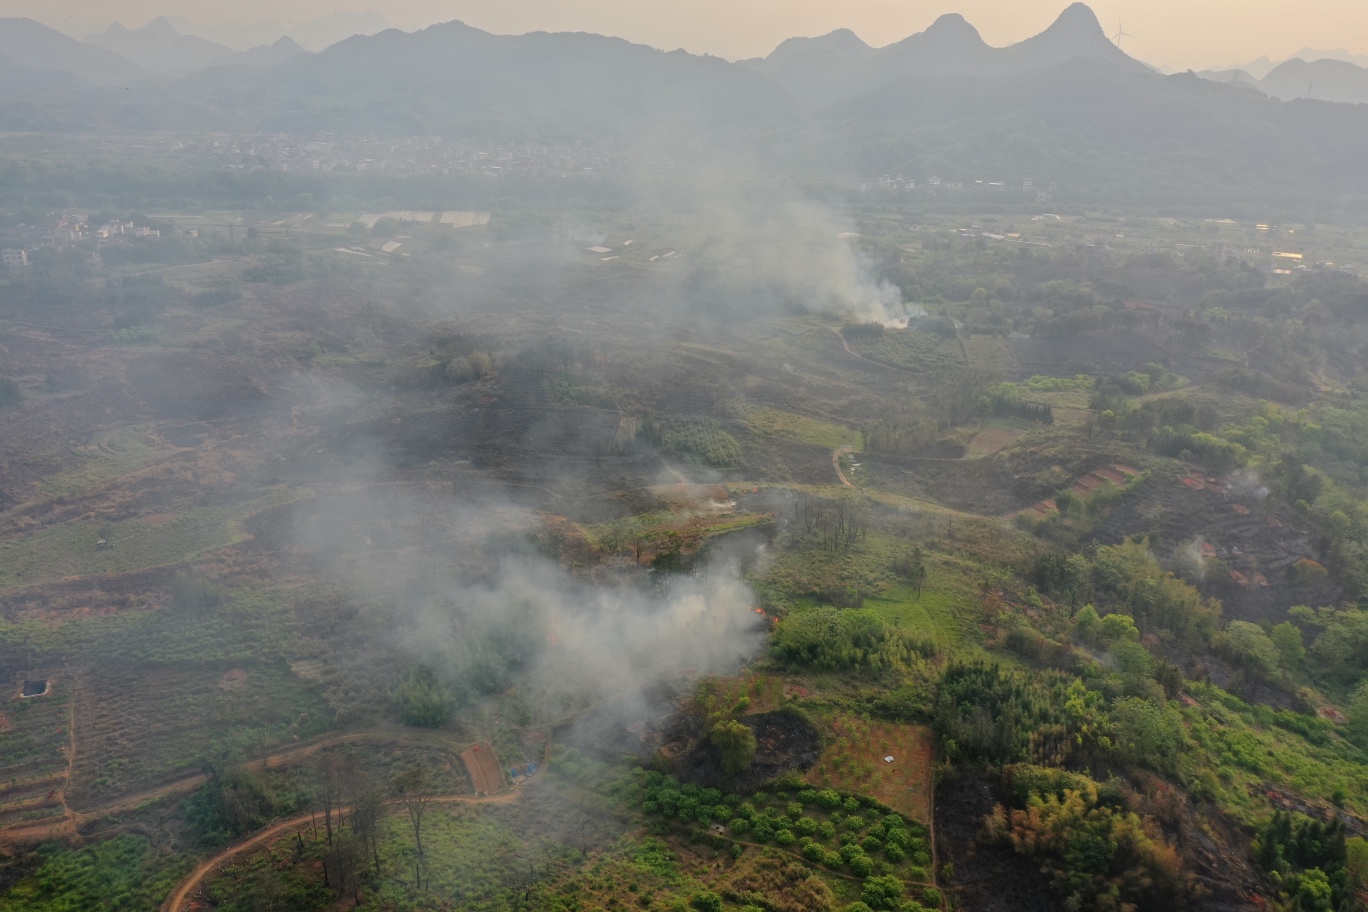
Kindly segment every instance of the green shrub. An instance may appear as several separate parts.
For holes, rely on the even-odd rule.
[[[722,898],[710,891],[705,890],[695,893],[690,901],[691,907],[699,912],[722,912]]]
[[[872,909],[885,910],[891,910],[895,908],[901,899],[905,889],[903,883],[897,877],[889,875],[870,877],[865,881],[860,898]]]
[[[451,698],[432,670],[425,666],[417,666],[411,670],[407,679],[401,686],[399,694],[402,720],[405,724],[418,727],[435,728],[445,725],[450,713]]]
[[[838,792],[833,789],[825,789],[818,793],[817,798],[817,803],[824,809],[829,810],[833,810],[841,805],[841,798]]]
[[[703,464],[719,468],[736,466],[740,457],[740,449],[734,437],[724,430],[716,419],[708,416],[647,416],[640,424],[639,435],[664,450],[695,459]]]

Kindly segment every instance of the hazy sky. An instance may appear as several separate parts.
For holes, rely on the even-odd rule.
[[[494,32],[515,33],[536,30],[581,30],[610,34],[668,49],[679,47],[731,58],[764,55],[786,36],[819,34],[847,26],[873,45],[887,44],[923,29],[940,13],[960,12],[976,25],[989,43],[1003,46],[1042,30],[1066,4],[1066,0],[406,0],[339,2],[329,0],[0,0],[0,14],[31,16],[77,36],[117,19],[135,27],[162,13],[178,14],[199,22],[249,22],[270,17],[289,24],[333,12],[377,8],[394,24],[407,30],[454,18]],[[1368,0],[1097,0],[1091,4],[1109,34],[1116,32],[1119,19],[1131,35],[1122,45],[1137,57],[1163,66],[1197,66],[1242,61],[1267,54],[1277,60],[1305,46],[1368,53]]]

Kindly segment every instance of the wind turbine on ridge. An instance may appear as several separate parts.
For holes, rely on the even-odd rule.
[[[1134,38],[1135,36],[1129,34],[1123,31],[1121,19],[1118,17],[1118,31],[1112,38],[1113,41],[1120,50],[1121,44],[1121,38],[1126,37]]]

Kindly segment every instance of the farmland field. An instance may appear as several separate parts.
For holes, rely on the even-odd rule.
[[[858,452],[862,447],[860,432],[834,424],[771,408],[746,405],[738,409],[742,421],[755,433],[762,436],[779,438],[834,449],[843,445],[852,445]]]
[[[68,798],[77,807],[93,805],[115,796],[144,789],[162,780],[198,771],[203,761],[238,751],[258,751],[318,734],[326,725],[326,706],[310,687],[293,676],[287,668],[267,664],[233,668],[213,667],[115,672],[82,680],[77,696],[75,714],[77,757]]]
[[[813,234],[780,203],[796,184],[748,179],[734,234],[702,198],[634,196],[658,172],[686,182],[689,169],[592,148],[584,156],[641,184],[615,189],[615,177],[454,176],[253,169],[173,175],[164,192],[231,195],[167,213],[51,187],[0,200],[5,249],[40,228],[61,240],[0,275],[0,665],[9,692],[0,715],[0,909],[145,911],[205,909],[757,912],[1011,912],[1065,908],[1251,912],[1305,907],[1314,839],[1276,845],[1286,819],[1294,834],[1345,820],[1345,846],[1316,857],[1336,908],[1352,907],[1348,863],[1368,810],[1361,718],[1368,574],[1368,421],[1362,279],[1336,266],[1274,277],[1259,246],[1307,244],[1350,258],[1365,232],[1322,224],[1285,228],[1079,209],[1048,218],[1011,187],[973,192],[982,211],[953,213],[955,194],[904,187],[828,193]],[[147,222],[145,238],[74,237],[90,216]],[[876,316],[870,289],[896,314],[896,293],[925,311],[908,330]],[[1094,834],[1086,859],[1047,834]],[[12,175],[55,181],[50,170],[6,160]],[[52,681],[46,696],[20,699],[22,681]],[[31,156],[31,140],[11,135],[0,147]],[[159,137],[157,158],[192,165]]]
[[[181,514],[167,514],[110,523],[71,521],[32,534],[0,541],[0,590],[41,585],[68,578],[125,573],[179,563],[193,558],[202,553],[241,541],[243,536],[238,524],[252,514],[307,495],[306,491],[275,491],[236,506],[198,508]]]
[[[998,373],[1010,378],[1015,376],[1018,371],[1018,365],[1007,340],[986,336],[972,335],[962,341],[968,357],[968,366],[974,369]]]
[[[934,741],[931,731],[923,726],[868,721],[855,717],[835,717],[828,722],[832,735],[831,742],[824,746],[819,762],[807,774],[807,780],[817,786],[870,795],[913,820],[926,824],[931,821],[934,773]]]
[[[988,456],[1013,445],[1025,435],[1027,429],[1011,426],[1005,422],[995,421],[989,423],[973,437],[968,446],[966,457],[971,458]]]

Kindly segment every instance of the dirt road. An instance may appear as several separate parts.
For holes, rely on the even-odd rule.
[[[64,813],[62,817],[29,823],[21,823],[0,829],[0,844],[31,841],[75,835],[80,825],[86,821],[134,810],[146,803],[177,794],[191,791],[206,780],[206,774],[196,773],[175,779],[139,793],[122,797],[104,805],[82,811],[70,807],[65,800],[65,782],[61,791]],[[417,743],[451,748],[454,752],[461,746],[437,733],[425,733],[395,728],[382,727],[363,731],[333,734],[291,745],[268,756],[261,762],[269,770],[291,761],[302,758],[330,746],[366,740],[379,740],[402,743]],[[76,741],[73,736],[69,752],[74,758]]]
[[[207,876],[238,855],[273,838],[303,826],[316,819],[316,813],[308,813],[275,823],[200,864],[168,895],[159,912],[182,912],[186,907],[186,902]],[[478,796],[463,794],[436,796],[431,800],[435,803],[492,804],[507,804],[517,800],[524,784],[541,775],[547,767],[550,756],[551,745],[549,741],[535,775],[514,783],[506,789],[496,794]],[[346,814],[350,807],[339,808],[339,813]]]
[[[224,864],[237,856],[274,838],[302,827],[316,819],[316,813],[309,813],[275,823],[197,866],[194,870],[167,898],[160,908],[161,912],[182,912],[188,900],[204,879]],[[515,801],[522,786],[519,782],[505,792],[487,796],[455,795],[437,796],[433,798],[434,803],[505,804]],[[338,808],[339,813],[347,813],[351,808]]]
[[[834,469],[842,484],[847,487],[854,487],[853,483],[848,480],[843,471],[840,464],[840,460],[841,456],[853,453],[853,447],[847,445],[843,445],[832,452],[832,464]]]

